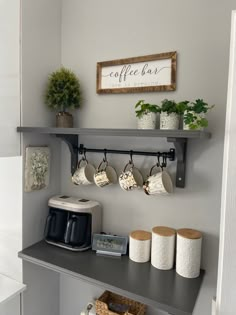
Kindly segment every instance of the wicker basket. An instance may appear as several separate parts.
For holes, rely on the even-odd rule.
[[[108,304],[111,303],[124,304],[129,306],[129,311],[124,314],[127,315],[145,315],[146,313],[146,305],[143,304],[125,297],[119,295],[111,292],[109,291],[105,291],[99,298],[96,302],[96,311],[97,315],[115,315],[119,314],[114,312],[110,310],[109,311]],[[125,313],[120,313],[123,314]]]

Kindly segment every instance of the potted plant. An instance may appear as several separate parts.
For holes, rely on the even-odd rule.
[[[180,115],[183,114],[184,110],[186,106],[185,102],[178,103],[178,104],[173,100],[164,99],[161,103],[160,110],[159,108],[160,114],[160,129],[178,129],[179,125]]]
[[[183,119],[183,129],[186,130],[202,130],[206,127],[208,126],[208,121],[205,116],[205,115],[208,111],[214,107],[214,105],[210,105],[210,106],[202,99],[196,99],[195,101],[188,104],[184,112]]]
[[[159,107],[156,105],[151,104],[147,103],[146,104],[144,100],[140,100],[136,103],[135,108],[136,116],[138,119],[138,129],[155,129],[156,125],[156,115],[159,110]]]
[[[49,108],[60,111],[56,114],[56,127],[73,127],[73,117],[67,110],[74,109],[80,107],[81,101],[80,84],[78,79],[74,73],[70,70],[63,67],[58,70],[54,72],[49,76],[46,91],[45,97],[45,101]]]

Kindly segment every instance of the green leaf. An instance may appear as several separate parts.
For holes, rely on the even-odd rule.
[[[136,103],[135,108],[136,116],[139,117],[148,113],[151,112],[157,113],[159,110],[159,109],[158,105],[156,105],[147,103],[146,104],[144,100],[140,100]],[[140,109],[137,109],[138,108]]]
[[[184,114],[184,113],[188,108],[189,101],[185,100],[187,101],[182,101],[176,104],[177,112],[177,113],[181,115]]]
[[[206,112],[214,107],[214,105],[210,105],[210,106],[202,99],[196,99],[195,102],[192,102],[190,108],[189,106],[189,110],[194,111],[196,113],[206,113]]]
[[[161,103],[161,112],[167,112],[168,114],[173,113],[178,113],[178,110],[176,106],[176,102],[173,100],[164,99]]]
[[[208,125],[208,120],[204,118],[203,118],[199,121],[199,125],[202,127],[207,127]]]
[[[144,100],[139,100],[135,106],[136,109],[138,107],[144,103]]]

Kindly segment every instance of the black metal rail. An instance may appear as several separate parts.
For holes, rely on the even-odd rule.
[[[132,156],[135,155],[150,156],[163,157],[167,158],[171,161],[174,161],[175,159],[175,150],[176,149],[172,148],[167,152],[158,152],[160,151],[152,152],[141,151],[129,150],[124,150],[106,149],[97,149],[84,147],[84,146],[82,143],[78,148],[78,153],[81,154],[85,154],[88,152],[103,153],[105,156],[107,153],[116,154],[127,154]]]

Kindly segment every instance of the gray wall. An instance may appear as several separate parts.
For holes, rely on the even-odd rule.
[[[44,103],[43,97],[48,74],[60,66],[61,56],[60,52],[61,38],[61,2],[57,0],[21,0],[22,6],[22,126],[52,126],[54,122],[54,113],[50,113]],[[60,190],[60,159],[60,141],[49,136],[37,135],[23,134],[22,149],[22,154],[24,155],[26,146],[48,145],[51,149],[52,158],[51,162],[50,183],[48,188],[40,191],[23,193],[23,247],[26,247],[42,239],[43,235],[45,221],[48,209],[46,201]],[[59,291],[60,287],[58,274],[25,262],[23,264],[23,280],[29,289],[24,294],[24,315],[58,315],[59,311]]]
[[[42,267],[26,262],[24,262],[23,265],[24,280],[27,285],[27,289],[24,293],[23,298],[23,314],[26,315],[59,315],[59,301],[60,281],[58,274],[52,271]]]
[[[55,0],[49,2],[45,0],[43,1],[22,0],[22,126],[49,126],[53,124],[54,113],[50,113],[44,103],[43,99],[47,77],[55,69],[60,66],[60,52],[61,34],[60,30],[61,24],[61,10],[60,1]],[[28,246],[40,239],[43,234],[43,221],[45,217],[47,209],[47,198],[59,190],[60,175],[57,170],[60,166],[60,157],[57,152],[60,151],[60,141],[44,135],[39,135],[23,134],[23,154],[24,156],[26,146],[30,145],[34,146],[43,145],[49,145],[52,150],[52,156],[50,184],[48,189],[29,193],[24,193],[23,200],[23,207],[24,211],[23,216],[24,233],[23,238],[23,247]],[[39,222],[40,226],[31,225]]]
[[[227,82],[231,10],[235,8],[235,1],[195,1],[191,0],[162,2],[153,0],[148,1],[135,0],[114,2],[106,0],[98,1],[89,0],[85,2],[73,0],[67,1],[63,0],[62,5],[62,64],[75,70],[81,80],[84,102],[82,108],[75,113],[77,126],[82,127],[127,128],[136,128],[136,121],[134,111],[134,105],[140,98],[152,103],[159,103],[164,97],[177,100],[203,98],[211,104],[216,104],[215,108],[209,115],[209,129],[212,133],[212,139],[203,141],[193,140],[189,142],[187,168],[186,189],[176,189],[171,197],[149,197],[140,191],[134,192],[124,192],[117,186],[100,189],[93,186],[84,188],[72,186],[69,171],[69,157],[67,148],[63,144],[62,149],[61,190],[65,193],[97,200],[102,203],[104,212],[103,229],[107,232],[126,234],[132,230],[141,228],[150,230],[154,225],[167,225],[175,228],[188,227],[201,230],[204,234],[202,257],[202,267],[207,271],[194,312],[195,315],[206,315],[210,314],[212,296],[215,296],[218,252],[222,158]],[[175,92],[140,93],[113,95],[96,95],[96,62],[165,52],[174,50],[178,51],[177,70],[177,88]],[[135,149],[164,150],[171,146],[162,139],[135,139],[100,137],[85,137],[82,141],[89,147]],[[135,158],[135,162],[145,175],[155,161],[151,158]],[[108,156],[109,160],[116,168],[119,174],[129,158],[123,156]],[[60,296],[62,305],[70,305],[70,291]],[[91,162],[98,163],[102,156],[91,154],[87,156]],[[175,173],[175,163],[170,163],[168,168],[174,179]],[[61,315],[74,315],[62,311]],[[83,288],[78,282],[78,292]],[[88,299],[93,295],[92,287]],[[84,296],[84,304],[88,303]],[[76,285],[72,283],[73,291]]]
[[[61,1],[55,0],[51,1],[41,0],[40,1],[34,0],[21,0],[22,5],[22,16],[21,20],[22,24],[22,29],[21,33],[22,41],[22,48],[21,52],[22,64],[22,126],[41,126],[43,127],[55,125],[54,120],[55,113],[50,111],[45,104],[44,101],[45,88],[48,76],[51,72],[60,67],[61,61]]]
[[[20,26],[20,3],[18,0],[10,1],[4,0],[0,2],[0,102],[1,106],[0,127],[0,157],[13,156],[20,155],[20,135],[15,132],[16,125],[20,125]]]

